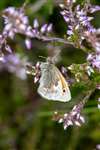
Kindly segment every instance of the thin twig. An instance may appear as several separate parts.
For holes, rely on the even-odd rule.
[[[88,90],[87,94],[79,104],[79,106],[80,104],[83,108],[85,104],[86,104],[89,99],[91,95],[94,91],[96,89],[93,89],[89,91]]]
[[[64,39],[56,37],[52,37],[42,36],[36,36],[36,38],[47,42],[58,42],[70,45],[74,46],[75,45],[71,42],[67,41]]]

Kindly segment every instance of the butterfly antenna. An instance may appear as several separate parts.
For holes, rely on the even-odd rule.
[[[45,61],[52,63],[53,63],[52,60],[52,58],[50,57],[38,56],[41,58],[45,59]]]
[[[37,57],[42,58],[46,60],[47,58],[43,56],[39,56]]]

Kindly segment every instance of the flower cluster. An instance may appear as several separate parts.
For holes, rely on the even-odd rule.
[[[96,54],[98,53],[94,54],[96,53],[92,54],[89,54],[87,58],[88,62],[89,61],[93,68],[97,68],[100,72],[100,54]]]
[[[13,7],[9,7],[3,11],[3,15],[5,27],[4,28],[4,32],[8,34],[8,38],[9,37],[13,39],[15,35],[15,33],[24,33],[24,31],[27,35],[28,30],[27,28],[29,25],[28,17],[24,15],[24,10],[22,9],[17,9]]]
[[[93,13],[99,10],[100,10],[100,7],[98,6],[93,6],[89,3],[88,2],[86,3],[82,6],[80,4],[75,6],[74,5],[75,1],[73,0],[68,0],[70,1],[66,2],[66,5],[60,4],[60,6],[62,9],[61,14],[63,17],[68,26],[68,28],[67,32],[68,38],[66,39],[73,41],[76,45],[77,47],[81,47],[81,44],[84,39],[85,39],[84,32],[89,31],[87,32],[91,33],[95,31],[95,28],[91,25],[90,21],[94,18],[89,16],[88,17],[88,13]]]
[[[36,38],[41,39],[41,35],[42,37],[43,35],[48,33],[51,32],[52,28],[52,24],[43,24],[39,29],[39,24],[37,19],[34,19],[33,22],[33,26],[30,25],[29,22],[28,16],[25,15],[24,9],[23,7],[19,8],[11,7],[9,7],[3,11],[3,15],[5,27],[4,26],[3,34],[5,33],[6,35],[12,39],[13,39],[16,33],[18,33],[22,34],[26,36],[25,44],[28,49],[30,49],[32,44],[31,42],[31,38]]]
[[[19,77],[23,79],[27,78],[26,77],[25,72],[25,68],[24,68],[26,63],[25,63],[24,59],[21,60],[19,55],[14,54],[12,53],[13,51],[11,47],[8,42],[8,38],[14,40],[15,35],[18,34],[22,34],[26,37],[25,42],[25,46],[26,44],[27,49],[31,49],[32,44],[31,39],[32,38],[36,38],[46,40],[45,36],[50,32],[51,32],[52,28],[52,24],[44,24],[40,27],[37,19],[35,19],[34,18],[33,23],[32,27],[29,23],[29,21],[28,16],[26,16],[24,11],[24,7],[19,8],[11,7],[7,7],[2,13],[2,15],[4,19],[4,27],[2,32],[0,35],[0,69],[4,69],[3,68],[11,72],[16,74]]]
[[[81,102],[80,103],[74,106],[72,110],[68,113],[66,113],[62,116],[59,115],[58,112],[55,112],[54,116],[54,120],[58,121],[58,123],[63,123],[64,129],[67,129],[68,126],[74,126],[72,125],[81,126],[81,124],[85,122],[85,121],[84,117],[80,114],[82,109],[83,109],[84,104]]]
[[[89,61],[93,68],[97,68],[100,72],[100,29],[97,30],[93,33],[86,32],[85,35],[87,38],[92,47],[93,47],[94,51],[93,53],[89,53],[87,59]]]
[[[22,58],[21,59],[20,55],[16,54],[10,54],[6,56],[1,55],[3,56],[0,56],[0,71],[5,70],[6,70],[11,73],[13,73],[18,77],[23,80],[27,79],[26,78],[26,72],[25,67],[27,63],[27,61],[26,57]]]

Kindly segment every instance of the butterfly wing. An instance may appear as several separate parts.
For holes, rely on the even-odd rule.
[[[71,98],[70,90],[69,89],[68,84],[63,76],[60,72],[57,67],[52,64],[46,63],[42,63],[40,69],[41,67],[41,73],[40,84],[38,89],[38,93],[43,97],[49,100],[59,101],[66,102],[70,100]]]

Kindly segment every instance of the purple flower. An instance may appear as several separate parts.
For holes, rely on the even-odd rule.
[[[6,44],[5,46],[5,50],[9,52],[10,53],[12,53],[12,50],[10,46]]]
[[[49,38],[45,38],[44,35],[42,34],[46,34],[45,35],[49,33],[50,31],[51,33],[52,28],[52,24],[44,24],[40,29],[39,27],[39,23],[37,19],[34,19],[33,24],[33,25],[32,27],[29,23],[28,17],[27,17],[24,12],[24,8],[23,7],[19,8],[11,7],[9,7],[3,11],[4,24],[5,24],[2,35],[4,36],[2,37],[0,37],[1,39],[0,38],[1,45],[4,45],[4,41],[6,44],[5,40],[6,42],[7,37],[11,37],[9,38],[13,39],[16,33],[20,33],[26,36],[25,44],[28,49],[32,48],[31,47],[31,38],[35,38],[42,39],[43,37],[43,41],[45,39],[45,40]],[[10,46],[8,50],[8,47],[5,47],[6,50],[10,52]]]
[[[24,11],[21,9],[23,8],[17,9],[13,7],[9,7],[3,11],[3,16],[5,25],[4,30],[4,32],[8,33],[8,36],[13,39],[13,38],[16,32],[17,33],[22,33],[26,32],[26,30],[29,24],[28,19],[28,17],[24,15]]]
[[[89,54],[87,58],[88,62],[89,61],[93,68],[97,68],[100,72],[100,52],[99,54],[93,53],[95,54]]]
[[[66,113],[62,116],[61,114],[61,116],[57,113],[59,112],[55,112],[54,120],[58,121],[58,123],[63,123],[64,129],[64,130],[68,128],[67,127],[75,125],[77,126],[81,126],[81,124],[85,122],[85,121],[84,117],[80,114],[82,109],[83,109],[83,105],[84,105],[81,101],[79,104],[74,106],[72,110],[68,113]]]
[[[78,45],[80,42],[80,46],[81,48],[82,41],[87,37],[83,34],[86,32],[93,33],[95,32],[95,28],[92,26],[90,21],[94,18],[90,16],[87,15],[90,13],[100,10],[100,7],[98,6],[93,6],[87,3],[85,3],[85,4],[81,6],[82,5],[77,5],[75,6],[73,5],[74,1],[70,1],[68,2],[69,1],[65,2],[65,5],[60,4],[61,10],[62,8],[61,14],[63,17],[68,26],[68,29],[66,33],[67,33],[68,37],[68,38],[66,39],[74,41],[73,40],[74,35],[76,38],[77,36],[77,39],[75,38],[76,45],[78,41]],[[66,5],[69,3],[71,5]]]
[[[95,67],[99,69],[100,71],[100,55],[96,55],[94,59],[93,58],[92,63],[93,67]]]
[[[34,34],[33,30],[31,26],[28,26],[25,32],[25,33],[22,34],[26,35],[27,38],[33,38],[37,35],[34,35],[38,33],[36,31]],[[36,30],[36,29],[35,28],[35,30]]]
[[[44,24],[41,28],[41,30],[40,28],[41,33],[45,33],[47,30],[47,24]]]
[[[97,12],[95,11],[100,11],[100,6],[95,5],[97,6],[93,6],[91,5],[90,9],[89,7],[89,12],[92,13]]]
[[[93,66],[98,66],[97,64],[98,64],[100,60],[99,61],[100,53],[100,29],[94,29],[96,30],[92,30],[92,32],[86,31],[85,33],[84,31],[84,36],[88,43],[90,43],[95,52],[94,53],[90,53],[87,58],[88,61],[93,61],[93,65],[94,64]]]
[[[34,19],[33,22],[33,26],[35,29],[39,27],[39,23],[37,19]]]
[[[52,30],[52,24],[45,24],[41,27],[40,31],[42,34],[46,33],[44,34],[51,32]]]
[[[97,53],[100,53],[100,42],[95,42],[95,49]]]
[[[27,48],[27,49],[31,49],[32,45],[31,39],[27,38],[26,37],[25,44]]]
[[[67,30],[67,34],[69,35],[73,35],[73,31],[71,30]]]
[[[52,31],[52,24],[48,24],[47,29],[47,31],[48,33]]]
[[[96,150],[100,150],[100,144],[97,144],[96,146]]]
[[[96,87],[96,89],[100,90],[100,84],[97,84]]]
[[[10,72],[15,74],[15,75],[23,80],[26,79],[26,72],[25,67],[27,63],[27,59],[26,58],[22,58],[17,54],[11,54],[1,57],[0,62],[0,68],[1,72],[3,68],[4,69]]]

